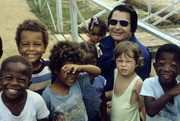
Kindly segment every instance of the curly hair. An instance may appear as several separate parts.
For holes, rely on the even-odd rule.
[[[0,73],[2,77],[3,72],[6,71],[7,71],[6,68],[7,64],[10,63],[19,62],[25,65],[26,67],[27,65],[27,70],[24,72],[29,78],[30,81],[32,75],[33,69],[32,65],[27,59],[22,56],[18,55],[15,55],[8,57],[5,59],[3,61],[1,65],[1,73]]]
[[[19,24],[19,25],[16,32],[16,36],[15,38],[17,46],[19,47],[21,42],[21,32],[27,30],[27,31],[42,32],[43,37],[43,41],[45,48],[47,47],[48,43],[48,34],[46,26],[42,24],[42,23],[37,20],[33,20],[30,19],[26,20],[21,24]]]
[[[82,42],[80,43],[79,43],[82,50],[83,50],[87,53],[91,53],[95,55],[96,59],[98,59],[97,50],[96,46],[94,44],[90,42]]]
[[[50,57],[49,56],[50,63],[49,67],[52,72],[54,73],[55,71],[59,71],[66,62],[71,62],[75,64],[83,64],[85,56],[85,52],[82,50],[81,49],[79,44],[75,42],[65,41],[61,41],[56,44],[55,44],[53,48],[50,52],[51,52]]]
[[[156,53],[155,59],[155,63],[157,63],[161,56],[161,54],[166,52],[167,53],[171,53],[175,55],[175,59],[178,63],[180,66],[180,47],[174,44],[165,44],[163,45],[159,48],[158,49]]]
[[[143,66],[143,57],[141,57],[141,50],[137,44],[133,42],[129,41],[123,41],[119,43],[118,44],[115,48],[114,51],[114,58],[116,59],[121,55],[124,53],[126,56],[134,58],[136,62],[137,66],[137,67],[142,66]],[[132,57],[131,53],[133,53],[133,57]]]

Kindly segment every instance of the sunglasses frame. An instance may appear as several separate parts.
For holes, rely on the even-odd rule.
[[[119,20],[112,18],[109,20],[109,26],[110,25],[114,26],[118,24],[117,23],[119,23],[119,25],[123,27],[127,27],[129,23],[130,24],[131,23],[126,20]],[[110,21],[112,20],[115,20],[116,22],[116,24],[113,25],[113,23],[112,25]],[[127,22],[127,25],[123,25],[122,22]]]

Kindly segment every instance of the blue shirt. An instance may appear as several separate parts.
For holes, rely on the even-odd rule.
[[[102,100],[101,99],[101,95],[103,94],[103,90],[106,82],[105,78],[102,76],[101,75],[97,76],[94,80],[91,80],[91,84],[90,85],[86,85],[84,89],[83,95],[83,99],[86,109],[88,117],[88,121],[99,121],[100,117],[100,108]]]
[[[106,91],[111,90],[113,89],[114,77],[114,69],[116,68],[116,64],[114,60],[113,52],[115,47],[115,41],[111,36],[107,36],[101,40],[101,42],[103,46],[103,55],[98,59],[98,63],[97,65],[101,68],[102,72],[101,75],[104,76],[107,81],[105,88]],[[135,71],[143,80],[149,77],[149,76],[151,69],[151,57],[149,52],[148,49],[139,42],[133,34],[129,41],[136,43],[140,48],[141,50],[141,56],[144,57],[144,66],[139,67],[135,69]]]

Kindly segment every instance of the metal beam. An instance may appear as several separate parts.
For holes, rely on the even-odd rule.
[[[76,3],[76,0],[70,0],[69,0],[70,4],[70,15],[71,25],[71,29],[72,41],[73,41],[77,42],[78,40],[78,34],[77,21],[77,12],[72,2],[73,1]]]
[[[144,30],[152,35],[153,35],[169,43],[172,43],[177,45],[180,46],[180,40],[177,39],[168,34],[163,32],[159,29],[149,24],[142,21],[143,20],[138,20],[138,27]],[[90,0],[102,7],[110,11],[114,10],[113,9],[113,7],[108,6],[102,2],[97,0]]]
[[[109,10],[102,10],[102,11],[94,15],[95,16],[99,17],[100,16],[107,12]],[[112,7],[113,7],[113,8],[118,5],[124,1],[126,0],[120,0],[115,3],[109,6]],[[91,18],[90,18],[84,22],[88,23],[87,24],[89,23]],[[84,26],[83,22],[82,24],[78,25],[79,28],[80,26],[80,28]],[[92,2],[97,3],[98,1],[97,0],[95,1],[91,0]]]
[[[180,8],[177,8],[177,9],[171,12],[160,19],[153,23],[151,24],[154,26],[166,19],[171,16],[175,13],[179,11],[180,11]]]
[[[180,2],[180,1],[178,1],[174,3],[156,12],[142,19],[142,21],[145,21],[163,12],[167,10]]]
[[[156,37],[161,39],[169,43],[172,43],[177,45],[180,46],[180,40],[179,40],[164,32],[163,32],[159,29],[151,25],[140,20],[138,20],[138,27],[144,30],[152,35],[156,36]]]

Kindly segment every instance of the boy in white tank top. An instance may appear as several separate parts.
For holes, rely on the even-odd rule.
[[[143,58],[141,56],[141,51],[139,47],[134,43],[129,41],[123,41],[118,44],[114,50],[114,56],[116,63],[117,69],[115,69],[114,74],[114,79],[115,77],[113,91],[109,92],[109,95],[107,92],[107,96],[112,96],[111,115],[111,121],[140,121],[139,111],[139,107],[140,107],[143,113],[143,120],[145,120],[145,116],[146,114],[145,109],[144,102],[143,98],[139,95],[143,82],[141,78],[134,72],[135,68],[141,66]]]

